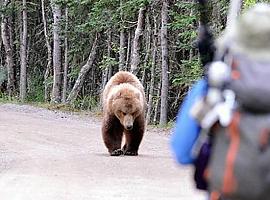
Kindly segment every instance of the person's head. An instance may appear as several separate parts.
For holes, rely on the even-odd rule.
[[[222,42],[229,41],[229,45],[228,45],[233,53],[238,53],[243,54],[249,57],[254,59],[265,60],[270,60],[270,4],[263,3],[259,3],[249,9],[245,12],[239,17],[234,25],[233,24],[232,30],[226,30],[225,37],[222,39],[227,38]]]

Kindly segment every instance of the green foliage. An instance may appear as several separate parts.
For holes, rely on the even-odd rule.
[[[115,58],[104,56],[103,57],[103,58],[101,62],[99,63],[99,67],[102,69],[104,69],[114,66],[118,65],[118,63]]]
[[[203,70],[197,58],[197,60],[193,60],[191,61],[187,60],[183,60],[182,63],[182,68],[180,69],[184,69],[174,78],[173,83],[175,85],[180,85],[185,84],[190,85],[200,78],[201,76],[202,78]]]
[[[95,96],[89,95],[85,95],[87,96],[80,97],[75,100],[72,105],[72,106],[74,109],[87,110],[91,111],[97,107],[98,107],[99,98]]]
[[[17,96],[9,96],[7,93],[3,92],[0,91],[0,103],[19,103],[19,100]]]
[[[128,43],[132,47],[133,38],[137,23],[139,9],[145,7],[149,19],[151,30],[151,49],[153,45],[154,16],[156,20],[158,32],[161,26],[161,13],[162,1],[144,0],[53,0],[50,1],[45,1],[45,8],[49,40],[52,48],[53,46],[53,38],[52,31],[53,27],[52,2],[59,4],[62,10],[61,29],[60,34],[62,53],[64,50],[64,39],[65,33],[67,33],[68,45],[68,86],[67,90],[70,91],[76,80],[81,68],[87,60],[90,53],[93,41],[97,33],[100,35],[98,43],[97,54],[93,65],[89,74],[84,83],[83,91],[78,93],[81,94],[72,106],[77,109],[86,109],[90,110],[95,109],[98,105],[99,99],[98,95],[100,86],[102,83],[102,71],[113,66],[113,72],[117,71],[117,67],[119,63],[119,30],[124,30],[126,34],[126,51]],[[171,81],[174,85],[188,85],[202,76],[202,71],[198,58],[198,52],[193,45],[197,36],[198,20],[197,1],[175,1],[169,1],[169,22],[168,31],[170,83],[169,100],[171,105],[169,114],[172,120],[174,116],[173,107],[180,102],[175,100],[185,88],[179,87],[171,87]],[[41,13],[41,1],[30,1],[27,3],[28,19],[28,44],[27,79],[28,83],[27,100],[33,102],[44,101],[44,84],[46,84],[51,90],[53,82],[53,71],[50,72],[51,77],[44,82],[44,75],[48,60]],[[5,14],[12,18],[13,36],[14,55],[16,70],[16,91],[18,91],[20,56],[19,52],[20,48],[20,38],[21,20],[20,18],[22,1],[13,1],[6,8],[0,7],[0,14]],[[211,19],[211,25],[214,24],[219,27],[225,26],[228,4],[229,0],[208,1],[214,9],[210,11],[210,15],[216,14],[217,17]],[[158,34],[158,49],[156,61],[154,100],[153,98],[154,106],[160,99],[157,94],[160,77],[161,54],[160,49],[160,35]],[[151,78],[150,71],[152,64],[151,51],[147,62],[141,65],[138,75],[140,79],[141,73],[145,68],[145,79],[144,83],[148,84]],[[143,63],[147,50],[146,43],[147,38],[146,31],[148,30],[144,30],[139,54],[142,62]],[[110,57],[107,56],[107,33],[111,32],[111,41],[112,47]],[[0,84],[7,79],[6,73],[0,67]],[[68,23],[67,32],[65,32],[65,19],[64,14],[65,8],[68,8]],[[5,65],[5,52],[0,55],[0,65]],[[245,3],[245,6],[250,6],[254,1],[250,0]],[[0,98],[5,99],[9,98],[4,94],[0,94]],[[62,54],[62,65],[64,60],[64,54]],[[3,44],[1,51],[4,50]],[[130,62],[129,58],[126,61]]]
[[[74,66],[73,68],[72,66],[70,73],[68,73],[68,78],[72,79],[76,79],[77,78],[80,71],[80,68],[78,66]]]
[[[266,3],[270,3],[270,0],[245,0],[244,3],[243,8],[244,6],[244,10],[245,10],[251,7],[257,3],[262,3],[262,2]]]
[[[113,28],[118,30],[121,26],[122,28],[126,22],[128,27],[132,21],[136,18],[139,8],[149,3],[151,0],[124,0],[121,6],[119,1],[111,0],[99,0],[95,1],[87,0],[82,0],[77,2],[77,4],[73,4],[69,3],[73,14],[77,16],[81,14],[81,13],[85,13],[87,17],[84,21],[80,21],[80,23],[75,27],[82,32],[86,33],[87,32],[97,32]],[[136,21],[133,25],[135,25]]]
[[[116,16],[116,12],[115,11],[118,6],[119,6],[118,1],[112,0],[101,0],[96,2],[95,2],[91,11],[89,14],[89,18],[86,24],[92,29],[94,28],[95,29],[98,31],[104,30],[109,28],[113,26],[113,21]]]
[[[143,6],[147,5],[152,1],[150,0],[122,0],[122,6],[119,6],[118,10],[117,8],[117,13],[119,13],[121,15],[120,20],[125,20],[123,22],[133,20],[137,16],[139,8],[143,7]],[[121,21],[119,22],[121,23]]]
[[[0,103],[5,103],[10,101],[10,99],[7,94],[6,94],[2,92],[0,92]]]
[[[51,77],[48,77],[46,81],[44,81],[44,85],[45,84],[49,87],[53,85],[53,76],[49,76]]]
[[[185,32],[179,33],[179,37],[181,38],[181,42],[177,44],[179,45],[178,47],[182,49],[189,50],[195,48],[192,45],[192,44],[195,40],[197,36],[197,32],[194,30],[189,30],[191,31],[187,31]]]
[[[255,4],[256,4],[257,0],[245,0],[244,3],[244,9],[247,9]]]
[[[32,77],[28,83],[27,100],[27,101],[32,102],[40,102],[44,101],[44,92],[43,79],[42,79],[39,77]]]
[[[184,31],[187,29],[192,29],[194,28],[194,24],[198,18],[197,13],[195,9],[196,7],[194,3],[183,2],[179,2],[175,4],[175,9],[170,11],[170,16],[174,18],[173,19],[171,23],[169,25],[170,28],[175,31],[175,30],[179,30]]]
[[[0,5],[0,15],[2,15],[2,14],[6,16],[12,15],[14,12],[18,11],[20,6],[20,2],[15,1],[11,1],[13,2],[8,3],[5,7],[2,2]]]
[[[180,71],[172,75],[172,81],[174,85],[190,84],[202,76],[202,69],[199,62],[196,53],[190,61],[190,52],[197,53],[194,48],[193,44],[197,37],[197,28],[198,14],[196,10],[197,7],[196,4],[188,2],[177,2],[174,8],[170,13],[170,15],[173,19],[169,26],[172,31],[177,32],[176,47],[176,51],[182,53],[181,58]]]
[[[157,131],[160,132],[161,130],[160,129],[163,129],[163,131],[168,131],[172,129],[175,125],[175,121],[171,120],[167,123],[168,124],[162,125],[158,124],[149,126],[150,127],[153,129],[159,129]],[[154,131],[156,130],[151,130]]]

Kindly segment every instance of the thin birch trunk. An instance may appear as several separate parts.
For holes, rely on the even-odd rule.
[[[149,16],[147,13],[146,18],[146,35],[145,39],[146,43],[146,52],[144,60],[143,70],[142,77],[141,81],[143,85],[145,84],[146,74],[146,70],[150,54],[151,42],[151,30]]]
[[[53,71],[54,69],[53,84],[52,95],[51,102],[54,103],[60,103],[61,99],[61,58],[60,33],[61,29],[60,25],[61,15],[61,10],[60,5],[55,2],[55,0],[53,0],[52,2],[53,20],[54,18],[53,27]]]
[[[44,33],[46,43],[47,51],[47,64],[44,76],[44,98],[46,102],[49,101],[50,97],[50,92],[51,90],[49,86],[48,79],[51,74],[52,70],[52,49],[50,43],[50,41],[47,30],[47,22],[45,14],[45,11],[44,0],[41,0],[42,10],[42,17]]]
[[[126,31],[122,30],[120,32],[120,41],[119,56],[119,69],[120,71],[125,70],[125,53],[126,55],[125,48],[125,32]]]
[[[161,34],[161,41],[162,61],[162,77],[161,96],[161,103],[160,116],[160,120],[159,124],[163,126],[167,124],[168,103],[168,91],[169,87],[168,74],[168,43],[167,35],[168,15],[168,2],[167,0],[163,0],[162,11],[161,15],[162,19]]]
[[[103,69],[102,76],[102,91],[104,89],[106,84],[108,80],[108,72],[107,68],[105,69]]]
[[[152,115],[153,103],[154,90],[155,78],[155,67],[156,63],[157,45],[157,21],[155,16],[154,18],[154,30],[153,39],[152,56],[151,74],[150,88],[149,89],[148,105],[146,119],[146,124],[148,124],[150,123],[151,113]]]
[[[2,52],[2,35],[0,30],[0,52]],[[0,67],[2,67],[3,63],[4,63],[1,55],[0,56]],[[1,1],[0,0],[0,2],[1,2]]]
[[[190,48],[189,53],[189,61],[192,61],[194,55],[193,50],[193,48]],[[190,16],[191,18],[194,14],[193,9],[191,9],[190,12]]]
[[[67,34],[68,28],[68,9],[66,6],[65,11],[65,31],[64,48],[65,46],[64,55],[64,65],[63,78],[63,82],[62,97],[62,101],[64,104],[66,100],[67,86],[67,81],[68,65],[68,38]]]
[[[15,20],[16,15],[15,12],[15,1],[11,1],[11,3],[13,3],[12,7],[12,11],[8,19],[9,21],[9,29],[10,41],[10,45],[13,57],[12,60],[13,61],[12,65],[13,67],[12,72],[14,79],[14,89],[13,94],[17,93],[16,92],[16,66],[19,66],[19,59],[16,59],[16,54],[18,45],[15,44],[17,41],[15,37],[15,33],[16,29]],[[20,51],[19,49],[18,52]]]
[[[156,98],[157,99],[155,103],[156,103],[155,106],[154,111],[154,115],[153,120],[154,124],[157,124],[157,122],[160,104],[160,98],[161,88],[160,90],[161,86],[161,82],[159,82],[158,87],[158,92]]]
[[[9,97],[11,97],[15,92],[15,81],[14,64],[12,42],[12,36],[9,34],[13,31],[9,30],[11,29],[11,17],[9,16],[5,16],[3,13],[1,17],[2,18],[1,25],[1,30],[2,40],[5,50],[6,56],[6,60],[7,76],[7,89]],[[4,0],[3,3],[4,8],[6,6],[10,3],[8,0]]]
[[[227,22],[226,29],[231,30],[232,26],[233,27],[237,17],[239,14],[240,13],[243,2],[243,0],[230,0],[230,4],[229,11],[227,17]]]
[[[121,71],[125,69],[125,31],[123,27],[121,27],[120,34],[120,40],[119,55],[119,71]],[[123,18],[123,9],[122,11],[123,2],[124,1],[120,0],[120,5],[121,9],[120,14],[121,18]]]
[[[102,89],[104,89],[106,84],[111,77],[112,75],[112,66],[108,66],[104,69],[103,73],[102,84]],[[111,30],[108,31],[107,40],[107,58],[110,59],[111,55]]]
[[[131,45],[131,33],[129,30],[128,35],[127,49],[127,53],[125,54],[127,54],[126,59],[125,69],[127,70],[128,68],[130,55],[131,47],[130,43]]]
[[[139,9],[139,12],[137,24],[137,28],[136,28],[133,42],[133,46],[131,62],[131,72],[135,74],[139,71],[138,67],[140,62],[140,57],[139,53],[140,45],[140,38],[142,34],[143,30],[144,23],[144,19],[145,7],[143,7]]]
[[[22,17],[22,22],[23,22],[21,43],[20,54],[21,61],[20,76],[20,99],[21,101],[25,101],[26,97],[27,81],[27,13],[26,0],[23,0]]]
[[[110,29],[108,33],[107,48],[107,56],[110,60],[111,58],[112,42],[112,32]],[[109,65],[108,68],[108,73],[107,82],[112,76],[112,67],[114,66]]]
[[[92,47],[91,52],[85,65],[83,66],[82,67],[80,71],[77,79],[74,86],[69,95],[67,99],[67,103],[73,103],[76,99],[82,87],[85,80],[87,74],[91,68],[95,59],[97,50],[98,34],[97,34],[93,44]]]

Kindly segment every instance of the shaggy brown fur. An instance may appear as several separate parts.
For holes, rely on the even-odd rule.
[[[109,151],[110,155],[114,156],[125,155],[138,155],[138,149],[144,134],[145,128],[145,107],[146,103],[145,100],[144,89],[142,85],[136,76],[128,72],[120,71],[111,78],[106,85],[102,95],[103,113],[102,134],[104,142]],[[121,150],[121,146],[123,135],[125,135],[125,144]]]

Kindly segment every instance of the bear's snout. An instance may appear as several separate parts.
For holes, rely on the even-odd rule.
[[[127,126],[126,127],[127,130],[132,130],[133,126],[134,125],[129,125]]]
[[[133,124],[134,120],[132,115],[126,115],[124,118],[123,125],[126,130],[132,130],[133,126]]]

